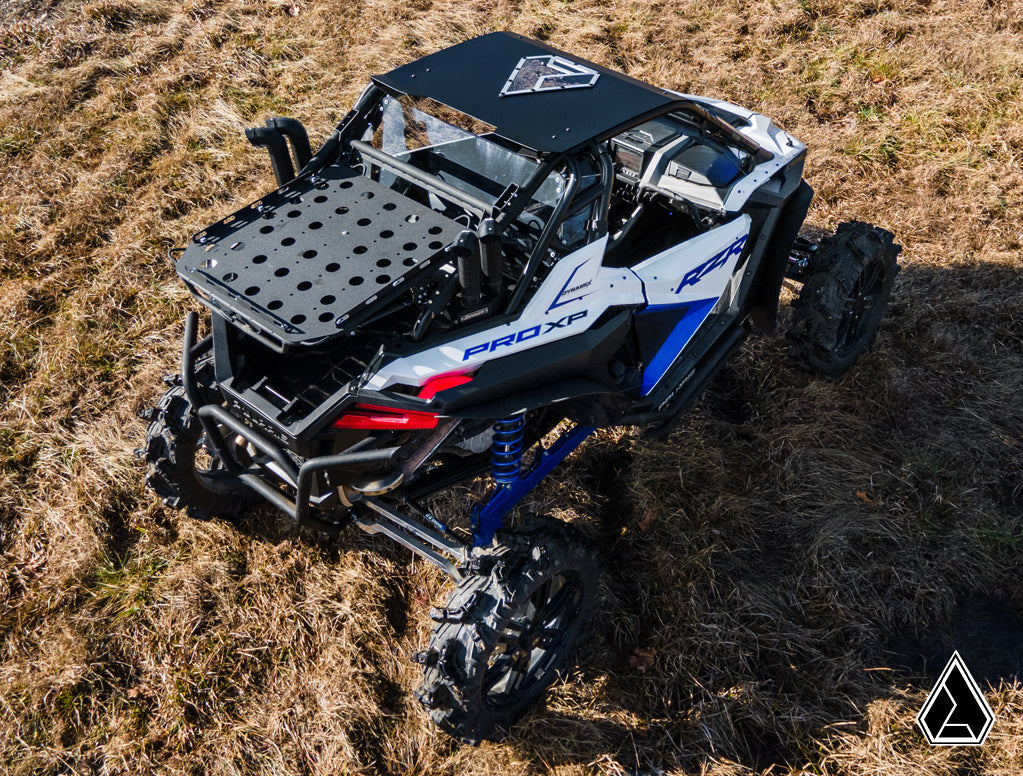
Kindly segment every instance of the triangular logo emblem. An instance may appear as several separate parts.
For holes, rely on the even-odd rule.
[[[591,87],[598,81],[599,73],[592,69],[556,55],[539,55],[521,58],[502,89],[499,96],[505,96]]]
[[[994,714],[957,650],[948,663],[917,717],[917,722],[930,745],[979,745],[983,743],[994,721]]]

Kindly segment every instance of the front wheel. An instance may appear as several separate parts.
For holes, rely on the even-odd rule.
[[[902,247],[894,244],[891,232],[860,222],[841,223],[835,234],[823,239],[806,268],[804,285],[795,304],[795,325],[789,333],[790,353],[799,365],[808,370],[835,379],[841,377],[853,364],[874,338],[884,314],[898,270],[897,257]]]
[[[484,739],[497,740],[507,733],[508,728],[529,710],[568,665],[592,612],[601,568],[595,550],[575,528],[550,518],[529,516],[518,531],[498,533],[499,545],[475,556],[480,570],[464,579],[450,597],[447,607],[432,614],[438,623],[431,636],[428,649],[416,657],[425,666],[423,682],[415,694],[438,726],[459,740],[476,746]]]

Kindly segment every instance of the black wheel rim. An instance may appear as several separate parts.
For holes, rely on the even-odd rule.
[[[879,308],[878,301],[886,281],[887,269],[881,260],[873,260],[868,263],[857,278],[843,310],[836,338],[836,350],[844,355],[861,347],[872,334],[875,323],[873,312]]]
[[[239,484],[237,478],[226,468],[222,460],[215,451],[212,444],[208,441],[207,434],[203,433],[197,443],[193,460],[195,472],[199,480],[212,490],[225,491],[237,490]]]
[[[582,581],[576,573],[564,572],[544,581],[529,598],[510,617],[498,638],[496,647],[491,654],[483,680],[484,703],[491,709],[499,709],[515,704],[535,691],[546,687],[558,667],[559,659],[571,647],[570,640],[576,624],[583,592]]]

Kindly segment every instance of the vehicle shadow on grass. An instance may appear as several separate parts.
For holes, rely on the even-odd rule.
[[[673,541],[655,528],[636,530],[643,508],[622,496],[632,464],[609,451],[591,448],[580,455],[579,466],[593,471],[593,486],[602,489],[607,506],[600,520],[605,560],[604,595],[594,619],[591,638],[581,647],[578,664],[547,704],[514,729],[509,742],[521,756],[544,766],[600,765],[632,774],[698,771],[713,762],[729,762],[755,773],[786,773],[819,759],[832,725],[849,731],[866,724],[866,709],[874,700],[889,699],[904,706],[906,690],[928,693],[956,649],[986,691],[1023,677],[1023,587],[962,595],[951,616],[935,616],[917,631],[883,627],[884,617],[859,629],[855,621],[891,591],[862,592],[866,605],[828,612],[826,584],[808,584],[806,526],[794,516],[765,514],[762,526],[720,526],[720,540],[690,549],[711,559],[707,565],[692,564],[693,575],[672,575],[666,564],[686,565],[682,557],[662,555]],[[621,534],[622,515],[633,515],[629,530]],[[869,529],[863,525],[845,527],[852,533]],[[864,524],[880,517],[869,510]]]
[[[835,696],[825,709],[816,710],[822,724],[815,728],[799,723],[799,698],[794,703],[790,693],[772,691],[758,701],[744,697],[744,685],[756,693],[782,684],[763,679],[741,680],[737,686],[716,694],[716,703],[707,704],[708,694],[696,685],[689,688],[657,677],[649,681],[625,664],[609,670],[584,659],[570,680],[604,685],[598,706],[582,714],[540,708],[514,730],[510,742],[522,756],[552,766],[610,764],[631,774],[657,775],[678,770],[698,772],[710,762],[730,761],[753,773],[787,773],[810,764],[823,748],[827,725],[865,725],[864,705],[886,697],[903,704],[902,687],[928,693],[956,649],[985,693],[1023,678],[1023,618],[1000,597],[968,600],[954,621],[928,638],[913,639],[908,645],[892,643],[900,652],[887,651],[889,672],[879,675],[879,681],[850,695]],[[638,714],[630,701],[643,683],[647,691],[669,695],[689,692],[700,701],[675,703],[666,699],[660,704],[643,703],[645,713]],[[611,672],[623,675],[623,681],[608,681]],[[862,670],[873,670],[864,659]],[[694,684],[705,677],[691,677]]]
[[[919,747],[928,748],[911,721],[956,649],[986,693],[1023,678],[1023,585],[1020,564],[1023,413],[1011,400],[1013,382],[1023,371],[1023,291],[1012,268],[980,265],[962,269],[905,269],[877,344],[845,378],[834,383],[806,375],[786,364],[782,338],[753,339],[718,378],[676,432],[665,440],[590,441],[566,465],[564,493],[586,492],[574,511],[589,518],[605,556],[604,597],[576,668],[547,704],[512,732],[517,754],[548,766],[597,764],[628,773],[690,772],[723,760],[757,773],[780,773],[821,760],[832,731],[867,731],[870,704],[881,699],[910,725]]]
[[[580,765],[637,773],[698,769],[710,762],[728,761],[755,772],[784,772],[820,758],[831,725],[862,730],[870,703],[881,698],[905,706],[905,690],[922,701],[955,649],[984,688],[1023,677],[1023,586],[1020,582],[1019,472],[1023,466],[1023,414],[1011,397],[1014,375],[1023,374],[1023,293],[1011,268],[980,265],[972,268],[904,270],[877,343],[845,378],[833,383],[798,372],[787,363],[782,338],[751,339],[672,436],[662,440],[594,438],[569,459],[541,489],[539,500],[576,513],[606,558],[601,602],[577,665],[545,704],[513,729],[506,745],[539,768]],[[350,539],[323,541],[324,559],[341,559]],[[287,524],[273,521],[271,536],[290,536]],[[270,519],[260,517],[250,527],[261,532]]]

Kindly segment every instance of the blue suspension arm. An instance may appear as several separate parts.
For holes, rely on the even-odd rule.
[[[504,516],[511,510],[531,491],[561,462],[572,452],[594,431],[595,427],[577,425],[561,435],[549,449],[541,451],[533,465],[511,484],[500,486],[486,504],[474,508],[472,517],[473,537],[473,545],[479,547],[488,545],[502,526]]]

